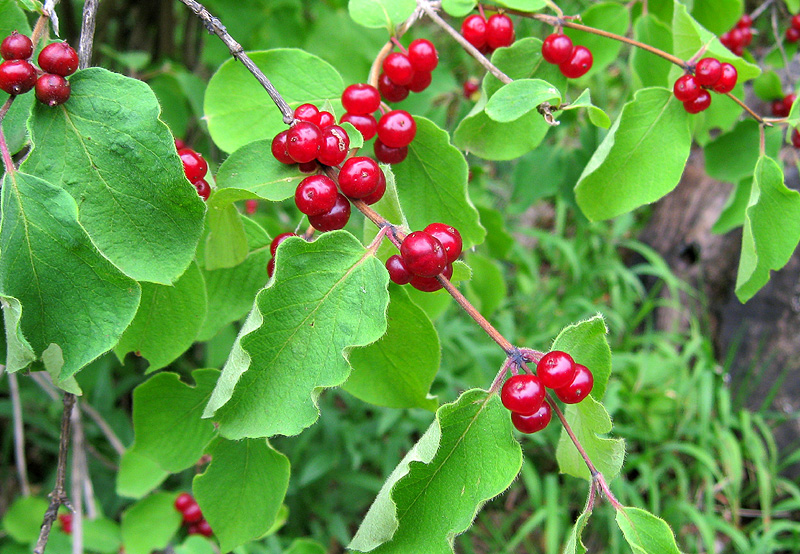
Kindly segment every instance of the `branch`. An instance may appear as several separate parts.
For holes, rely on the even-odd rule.
[[[18,382],[16,373],[8,373],[8,375],[13,417],[14,438],[15,462],[19,478],[21,490],[24,496],[29,496],[31,492],[27,473],[27,469],[25,453],[25,443],[23,421]]]
[[[95,29],[96,21],[96,16],[99,0],[85,0],[84,3],[82,18],[82,25],[78,51],[79,63],[79,69],[84,69],[89,67],[91,59]]]
[[[0,109],[0,153],[7,173],[13,173],[15,169],[5,138],[2,128],[2,123],[12,104],[16,97],[16,95],[10,95],[9,97]]]

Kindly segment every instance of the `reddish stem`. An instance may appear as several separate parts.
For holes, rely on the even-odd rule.
[[[10,95],[7,100],[0,109],[0,153],[7,172],[12,174],[15,170],[12,158],[9,151],[2,128],[2,123],[12,104],[16,97],[16,95]]]

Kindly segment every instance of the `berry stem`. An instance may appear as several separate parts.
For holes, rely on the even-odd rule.
[[[390,42],[395,46],[403,53],[407,55],[407,51],[406,49],[400,42],[396,36],[392,36],[394,37],[391,37]]]
[[[381,49],[371,66],[367,83],[376,88],[378,87],[378,81],[383,61],[392,51],[394,46],[392,42],[388,41]]]
[[[16,170],[5,139],[4,133],[2,129],[2,123],[9,110],[11,105],[16,97],[15,95],[11,95],[0,109],[0,155],[2,155],[2,159],[7,172],[12,173]]]
[[[749,15],[753,21],[761,15],[768,8],[773,4],[775,0],[768,0],[764,2]]]

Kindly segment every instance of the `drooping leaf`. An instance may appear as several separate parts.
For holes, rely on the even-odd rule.
[[[589,89],[586,89],[573,101],[562,107],[562,110],[567,111],[581,108],[586,109],[591,123],[598,127],[606,129],[610,128],[611,122],[609,116],[603,110],[592,103]]]
[[[665,521],[640,508],[625,507],[616,512],[616,521],[629,545],[635,554],[681,554],[672,531]]]
[[[150,554],[151,551],[165,548],[181,526],[181,515],[175,508],[173,504],[177,494],[171,493],[157,492],[135,503],[124,511],[121,518],[121,526],[122,540],[127,554]]]
[[[662,87],[670,87],[669,75],[672,64],[665,59],[639,48],[632,48],[630,57],[631,67],[640,88],[657,86]],[[670,27],[652,14],[645,14],[636,21],[634,28],[634,38],[641,42],[661,49],[667,52],[672,52],[672,33]]]
[[[349,233],[340,231],[323,234],[313,243],[290,237],[280,245],[276,254],[276,271],[271,284],[257,295],[254,308],[240,332],[233,350],[204,414],[219,422],[221,435],[232,439],[296,434],[317,420],[316,396],[321,388],[339,385],[349,376],[350,367],[343,355],[344,348],[366,345],[380,338],[386,330],[385,309],[389,298],[385,288],[389,278],[384,266]]]
[[[89,68],[70,76],[71,94],[68,102],[54,109],[37,102],[29,125],[34,148],[22,167],[23,171],[44,178],[65,189],[77,202],[80,223],[103,255],[135,280],[169,284],[182,274],[193,258],[195,247],[202,231],[204,206],[195,189],[186,179],[169,128],[158,119],[159,106],[153,93],[143,82],[98,68]]]
[[[167,471],[161,468],[159,464],[151,458],[139,453],[130,447],[121,457],[116,480],[116,493],[121,496],[139,499],[147,495],[162,483],[170,475]]]
[[[560,92],[551,84],[540,79],[518,79],[504,86],[494,93],[487,103],[484,109],[486,113],[492,120],[503,123],[514,121],[534,110],[541,104],[547,102],[554,106],[558,106],[561,102]]]
[[[2,518],[2,530],[14,540],[23,544],[30,544],[35,543],[38,537],[44,515],[50,503],[45,499],[33,496],[20,496],[13,501]]]
[[[269,445],[265,439],[250,439],[241,441],[218,440],[209,449],[212,461],[204,472],[193,479],[193,491],[205,517],[219,541],[221,552],[227,552],[248,541],[258,538],[267,532],[274,522],[287,490],[290,470],[288,459]]]
[[[15,172],[6,175],[2,189],[2,222],[0,228],[0,295],[6,297],[3,304],[7,334],[11,336],[9,356],[17,365],[31,358],[31,351],[41,357],[47,351],[46,367],[65,379],[114,346],[133,317],[139,303],[141,289],[137,283],[123,274],[99,253],[78,221],[78,208],[73,198],[62,189],[31,175]]]
[[[626,35],[630,22],[629,8],[619,3],[613,2],[598,2],[593,4],[581,13],[581,22],[585,25],[621,35]],[[572,39],[574,44],[586,46],[591,52],[593,57],[593,64],[587,75],[592,75],[602,71],[609,65],[618,58],[622,46],[621,42],[605,38],[598,35],[587,33],[583,31],[565,28],[564,33]]]
[[[458,400],[439,408],[434,422],[391,474],[376,498],[349,547],[360,552],[395,553],[424,552],[428,554],[452,554],[454,537],[465,531],[471,524],[477,512],[484,503],[505,490],[520,470],[522,459],[520,446],[512,436],[510,418],[497,395],[480,390],[471,390],[462,394]]]
[[[351,18],[357,23],[365,27],[372,28],[382,28],[393,29],[395,25],[401,23],[410,17],[416,7],[416,0],[349,0],[348,7]]]
[[[5,334],[5,359],[6,371],[15,372],[25,368],[36,360],[36,354],[21,332],[22,308],[20,302],[14,297],[0,296],[0,304],[3,310],[4,318],[3,323]]]
[[[703,149],[706,173],[713,178],[724,182],[735,183],[752,174],[759,159],[760,132],[758,122],[750,119],[739,122],[731,132],[721,135]],[[769,156],[777,156],[782,142],[782,131],[775,127],[764,130],[765,138],[765,150]]]

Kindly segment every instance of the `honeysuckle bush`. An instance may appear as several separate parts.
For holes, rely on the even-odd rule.
[[[390,284],[383,262],[397,250],[368,218],[353,217],[345,230],[286,240],[276,252],[274,278],[266,275],[271,238],[307,224],[289,201],[304,174],[270,156],[270,141],[287,123],[255,77],[209,36],[206,57],[221,62],[206,84],[182,68],[167,68],[144,82],[101,67],[84,68],[70,77],[71,97],[57,109],[16,97],[2,123],[7,153],[16,157],[3,178],[0,235],[0,290],[5,326],[5,372],[46,372],[57,387],[73,394],[98,390],[97,367],[107,365],[112,351],[138,384],[132,391],[132,428],[113,483],[118,498],[129,500],[116,523],[112,514],[83,520],[83,544],[88,551],[142,554],[174,545],[181,553],[261,549],[262,539],[292,525],[286,491],[313,482],[314,465],[305,465],[299,481],[282,449],[304,452],[304,437],[317,437],[321,409],[337,409],[326,389],[340,387],[360,403],[409,412],[429,426],[411,445],[409,428],[388,416],[381,434],[406,433],[392,442],[395,454],[358,529],[338,529],[336,539],[354,552],[453,552],[455,537],[467,532],[485,504],[505,492],[519,475],[529,484],[537,461],[527,459],[499,397],[495,369],[443,380],[457,389],[430,395],[440,364],[442,313],[453,309],[447,291],[424,293]],[[724,95],[714,94],[710,109],[692,116],[672,94],[672,85],[699,56],[710,55],[737,68],[739,82],[731,95],[745,100],[745,87],[768,101],[780,95],[784,58],[766,46],[737,57],[715,38],[735,25],[745,9],[741,2],[601,2],[501,1],[481,9],[508,9],[517,25],[516,42],[491,54],[490,64],[510,79],[486,74],[475,105],[459,97],[461,80],[484,71],[426,13],[435,9],[454,27],[477,6],[471,1],[350,0],[345,11],[322,5],[310,31],[287,11],[259,31],[243,23],[263,13],[220,0],[208,3],[291,108],[310,102],[341,116],[341,92],[350,83],[367,81],[371,64],[390,37],[427,36],[436,43],[441,59],[430,89],[399,104],[414,115],[418,129],[406,160],[385,169],[388,195],[372,207],[381,217],[409,231],[440,221],[458,228],[467,251],[451,279],[486,318],[497,318],[509,344],[541,351],[562,350],[593,371],[596,383],[589,399],[563,409],[567,427],[546,433],[552,466],[585,500],[582,512],[561,508],[570,525],[547,551],[587,552],[582,538],[594,526],[593,507],[607,502],[613,509],[600,515],[610,550],[624,543],[634,552],[680,552],[673,531],[661,517],[683,509],[695,526],[694,505],[669,505],[619,475],[626,463],[645,475],[655,454],[627,450],[604,404],[605,395],[632,438],[660,452],[645,436],[658,431],[658,419],[626,419],[622,402],[641,403],[646,391],[630,393],[620,384],[637,372],[655,387],[648,358],[663,361],[664,353],[637,351],[621,357],[622,379],[615,383],[609,342],[618,345],[614,332],[635,332],[638,315],[594,298],[545,298],[576,317],[561,330],[543,326],[518,337],[498,308],[526,313],[507,296],[535,304],[548,285],[537,281],[542,253],[523,248],[505,225],[509,213],[522,212],[540,198],[557,195],[561,225],[568,211],[578,226],[614,218],[622,228],[640,208],[668,194],[678,183],[693,146],[703,150],[708,175],[736,185],[715,229],[744,229],[735,294],[748,301],[788,260],[800,240],[800,194],[785,187],[781,133],[800,122],[796,106],[784,119],[768,120]],[[790,512],[800,507],[800,490],[775,476],[776,455],[761,444],[768,428],[718,402],[727,425],[714,428],[722,469],[699,442],[678,450],[708,466],[709,484],[733,475],[731,496],[740,496],[743,458],[734,430],[744,436],[760,476],[759,503],[767,510],[776,486],[788,498],[779,508]],[[218,153],[214,189],[205,205],[184,175],[174,142],[190,129],[198,149],[209,139]],[[770,525],[768,518],[750,537],[722,518],[699,533],[709,549],[719,533],[732,551],[779,551],[782,534],[798,533],[797,525]],[[586,76],[569,81],[541,56],[542,39],[562,23],[573,42],[590,48],[595,60]],[[42,494],[18,497],[2,519],[9,551],[23,551],[36,542],[47,503]],[[214,533],[213,539],[184,535],[174,502],[194,467],[191,490]],[[29,32],[38,4],[8,1],[0,5],[0,33]],[[578,281],[580,237],[559,234],[528,229],[545,248],[562,252]],[[473,327],[468,345],[492,361],[520,363],[515,348],[499,349]],[[482,167],[504,168],[513,159],[515,175],[501,190],[482,186]],[[590,237],[641,251],[655,273],[670,278],[662,261],[637,243],[621,240],[619,235]],[[594,33],[595,28],[656,47],[664,57]],[[298,538],[285,552],[325,552],[319,543]],[[640,301],[647,295],[629,282],[607,288]],[[685,375],[713,390],[714,378],[704,366]],[[55,528],[47,551],[68,550],[69,537]],[[118,53],[108,59],[112,68],[137,62]],[[677,530],[682,548],[698,547],[691,534]],[[243,214],[245,200],[259,200],[259,212]],[[666,367],[685,368],[689,363],[677,353]],[[347,126],[354,149],[364,144],[355,128]],[[765,34],[771,31],[764,15],[755,25]],[[311,451],[321,465],[332,453]],[[569,27],[576,15],[589,29]],[[682,461],[665,449],[677,472]],[[699,410],[708,418],[713,400]]]

